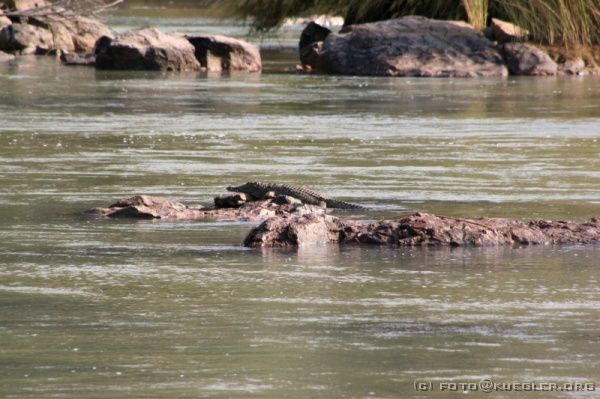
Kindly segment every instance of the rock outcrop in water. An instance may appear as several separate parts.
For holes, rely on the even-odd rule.
[[[257,72],[261,71],[262,67],[262,62],[260,53],[258,47],[248,42],[221,35],[211,35],[207,36],[188,36],[187,39],[195,47],[195,55],[202,67],[208,71],[213,71],[220,72],[225,71],[229,72],[234,71]]]
[[[277,197],[269,200],[246,202],[240,206],[224,208],[206,209],[201,205],[189,206],[182,203],[164,198],[144,195],[139,195],[120,200],[105,208],[94,208],[85,212],[88,216],[97,217],[144,219],[175,219],[198,220],[229,220],[252,221],[262,221],[274,217],[311,214],[318,215],[324,214],[324,209],[319,207],[286,200],[285,198]]]
[[[120,200],[106,208],[94,208],[85,213],[90,216],[98,217],[144,219],[228,220],[233,221],[261,221],[262,223],[251,230],[244,240],[244,246],[251,247],[291,248],[306,246],[331,244],[340,245],[386,245],[402,247],[426,246],[431,247],[462,247],[507,246],[594,243],[600,242],[600,218],[594,218],[582,223],[559,221],[536,220],[527,222],[500,218],[453,218],[424,213],[417,213],[396,219],[379,221],[371,223],[341,218],[327,214],[325,208],[304,204],[291,197],[280,196],[270,199],[245,202],[234,194],[215,198],[215,203],[225,208],[204,209],[201,205],[191,206],[165,198],[141,195]]]
[[[301,35],[299,45],[301,66],[296,67],[298,71],[350,75],[408,76],[421,77],[488,77],[513,75],[550,76],[561,74],[585,75],[600,73],[595,61],[586,62],[580,57],[565,57],[557,63],[543,50],[529,43],[520,43],[528,37],[529,32],[510,23],[493,19],[486,31],[487,37],[464,22],[435,20],[416,16],[407,16],[399,19],[347,26],[338,33],[333,33],[313,22],[307,26]],[[569,48],[561,51],[569,54]]]
[[[24,54],[73,53],[84,53],[91,52],[97,40],[102,36],[112,36],[112,31],[108,26],[93,18],[83,16],[62,8],[52,6],[48,3],[41,1],[19,1],[10,3],[8,12],[19,12],[18,16],[0,19],[0,50],[12,53]],[[36,11],[42,8],[45,9],[43,13]]]
[[[244,41],[220,35],[184,37],[180,35],[163,33],[153,27],[147,27],[122,33],[113,38],[102,38],[97,42],[95,50],[96,66],[99,69],[141,70],[192,71],[203,70],[221,72],[241,71],[250,72],[259,72],[262,67],[260,52],[256,46]]]
[[[536,47],[530,44],[522,43],[505,43],[502,47],[502,54],[511,73],[515,75],[544,76],[553,76],[557,74],[558,70],[558,66],[547,53]]]
[[[94,66],[96,61],[94,54],[90,53],[86,54],[68,53],[64,53],[60,55],[60,59],[64,65],[77,66]]]
[[[257,227],[251,230],[245,239],[243,245],[249,247],[271,247],[275,248],[296,247],[334,243],[340,242],[340,234],[344,227],[343,223],[339,218],[324,214],[309,213],[302,215],[286,215],[282,217],[269,218]]]
[[[392,20],[348,26],[339,33],[328,34],[324,40],[315,63],[320,72],[349,75],[413,76],[418,77],[495,77],[508,75],[508,71],[497,47],[481,33],[464,23],[459,22],[435,20],[416,16],[410,16]]]
[[[162,33],[152,26],[120,33],[113,38],[103,37],[98,40],[95,51],[97,69],[138,70],[194,71],[200,70],[200,64],[194,54],[195,50],[188,40],[178,35]]]
[[[600,219],[594,218],[580,224],[571,222],[557,221],[537,221],[523,222],[509,219],[491,218],[477,218],[473,219],[441,217],[425,213],[418,213],[398,219],[367,223],[342,219],[328,215],[313,215],[291,216],[268,219],[249,233],[244,242],[247,247],[291,247],[320,244],[343,244],[413,246],[431,246],[464,247],[534,245],[587,243],[600,242]]]
[[[146,219],[194,219],[199,217],[202,213],[202,206],[189,206],[182,203],[164,198],[145,195],[138,195],[132,197],[121,199],[105,208],[96,208],[86,211],[87,215],[99,217],[123,218]]]

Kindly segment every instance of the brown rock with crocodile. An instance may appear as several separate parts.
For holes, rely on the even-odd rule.
[[[315,198],[315,191],[304,189],[299,191],[297,186],[263,184],[259,186],[253,186],[242,195],[238,193],[217,197],[215,203],[226,208],[205,209],[200,205],[189,205],[159,197],[141,195],[120,200],[105,208],[95,208],[86,212],[90,216],[99,217],[145,219],[229,220],[256,221],[263,222],[250,231],[244,241],[245,246],[254,247],[293,248],[314,245],[354,245],[454,247],[509,246],[600,243],[600,217],[580,223],[564,221],[533,220],[528,222],[501,218],[458,218],[432,215],[427,213],[417,213],[396,219],[368,222],[342,218],[327,214],[328,197]],[[308,202],[322,201],[317,204],[302,203],[299,197]],[[275,195],[265,199],[263,195]]]
[[[280,197],[258,201],[247,202],[234,207],[206,209],[201,205],[186,205],[180,202],[164,198],[145,195],[138,195],[120,200],[107,207],[92,208],[84,213],[89,216],[95,217],[142,219],[160,219],[199,220],[263,221],[269,218],[296,215],[314,214],[319,215],[324,213],[324,209],[311,205],[307,205]]]

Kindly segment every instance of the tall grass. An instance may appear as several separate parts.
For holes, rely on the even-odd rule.
[[[530,0],[526,1],[504,0],[495,0],[511,21],[529,30],[534,40],[549,44],[563,44],[567,46],[589,46],[595,44],[600,44],[600,1],[596,0]]]
[[[468,20],[475,29],[481,30],[485,28],[487,23],[488,13],[489,7],[488,0],[463,0],[462,2],[466,12]]]
[[[362,23],[410,15],[421,15],[432,18],[445,19],[461,19],[469,21],[475,28],[482,30],[490,16],[506,19],[528,30],[536,41],[549,44],[563,44],[569,46],[589,46],[593,44],[600,44],[600,0],[225,0],[218,3],[225,3],[231,13],[246,18],[250,18],[256,30],[268,30],[278,27],[286,17],[302,16],[325,13],[345,16],[346,24]]]

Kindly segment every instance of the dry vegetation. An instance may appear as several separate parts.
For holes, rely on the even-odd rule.
[[[226,0],[229,11],[237,16],[251,19],[255,30],[268,30],[278,27],[285,18],[324,13],[344,16],[347,24],[375,21],[408,15],[421,15],[433,18],[448,19],[463,19],[480,29],[487,25],[490,17],[495,17],[513,22],[531,32],[532,40],[541,43],[577,48],[600,44],[600,1],[596,0],[372,0],[368,1],[358,0]]]

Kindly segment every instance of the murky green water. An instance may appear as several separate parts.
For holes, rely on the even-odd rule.
[[[358,217],[376,219],[418,209],[453,216],[489,215],[522,218],[584,219],[600,213],[600,79],[427,80],[306,76],[277,73],[295,61],[283,51],[268,53],[265,74],[224,76],[183,74],[96,72],[92,69],[63,67],[50,59],[22,59],[17,68],[0,68],[0,396],[8,398],[196,398],[200,397],[321,398],[457,397],[462,394],[416,392],[414,381],[476,382],[485,377],[500,382],[600,383],[600,269],[600,246],[457,250],[348,248],[309,248],[298,253],[249,251],[239,246],[250,224],[169,222],[95,221],[81,217],[81,211],[128,195],[142,193],[169,196],[192,202],[208,202],[227,185],[255,178],[299,183],[375,209]],[[594,396],[594,392],[568,394],[535,392],[530,397]],[[501,392],[486,397],[523,397],[523,393]],[[166,21],[165,28],[187,22],[177,18]]]

